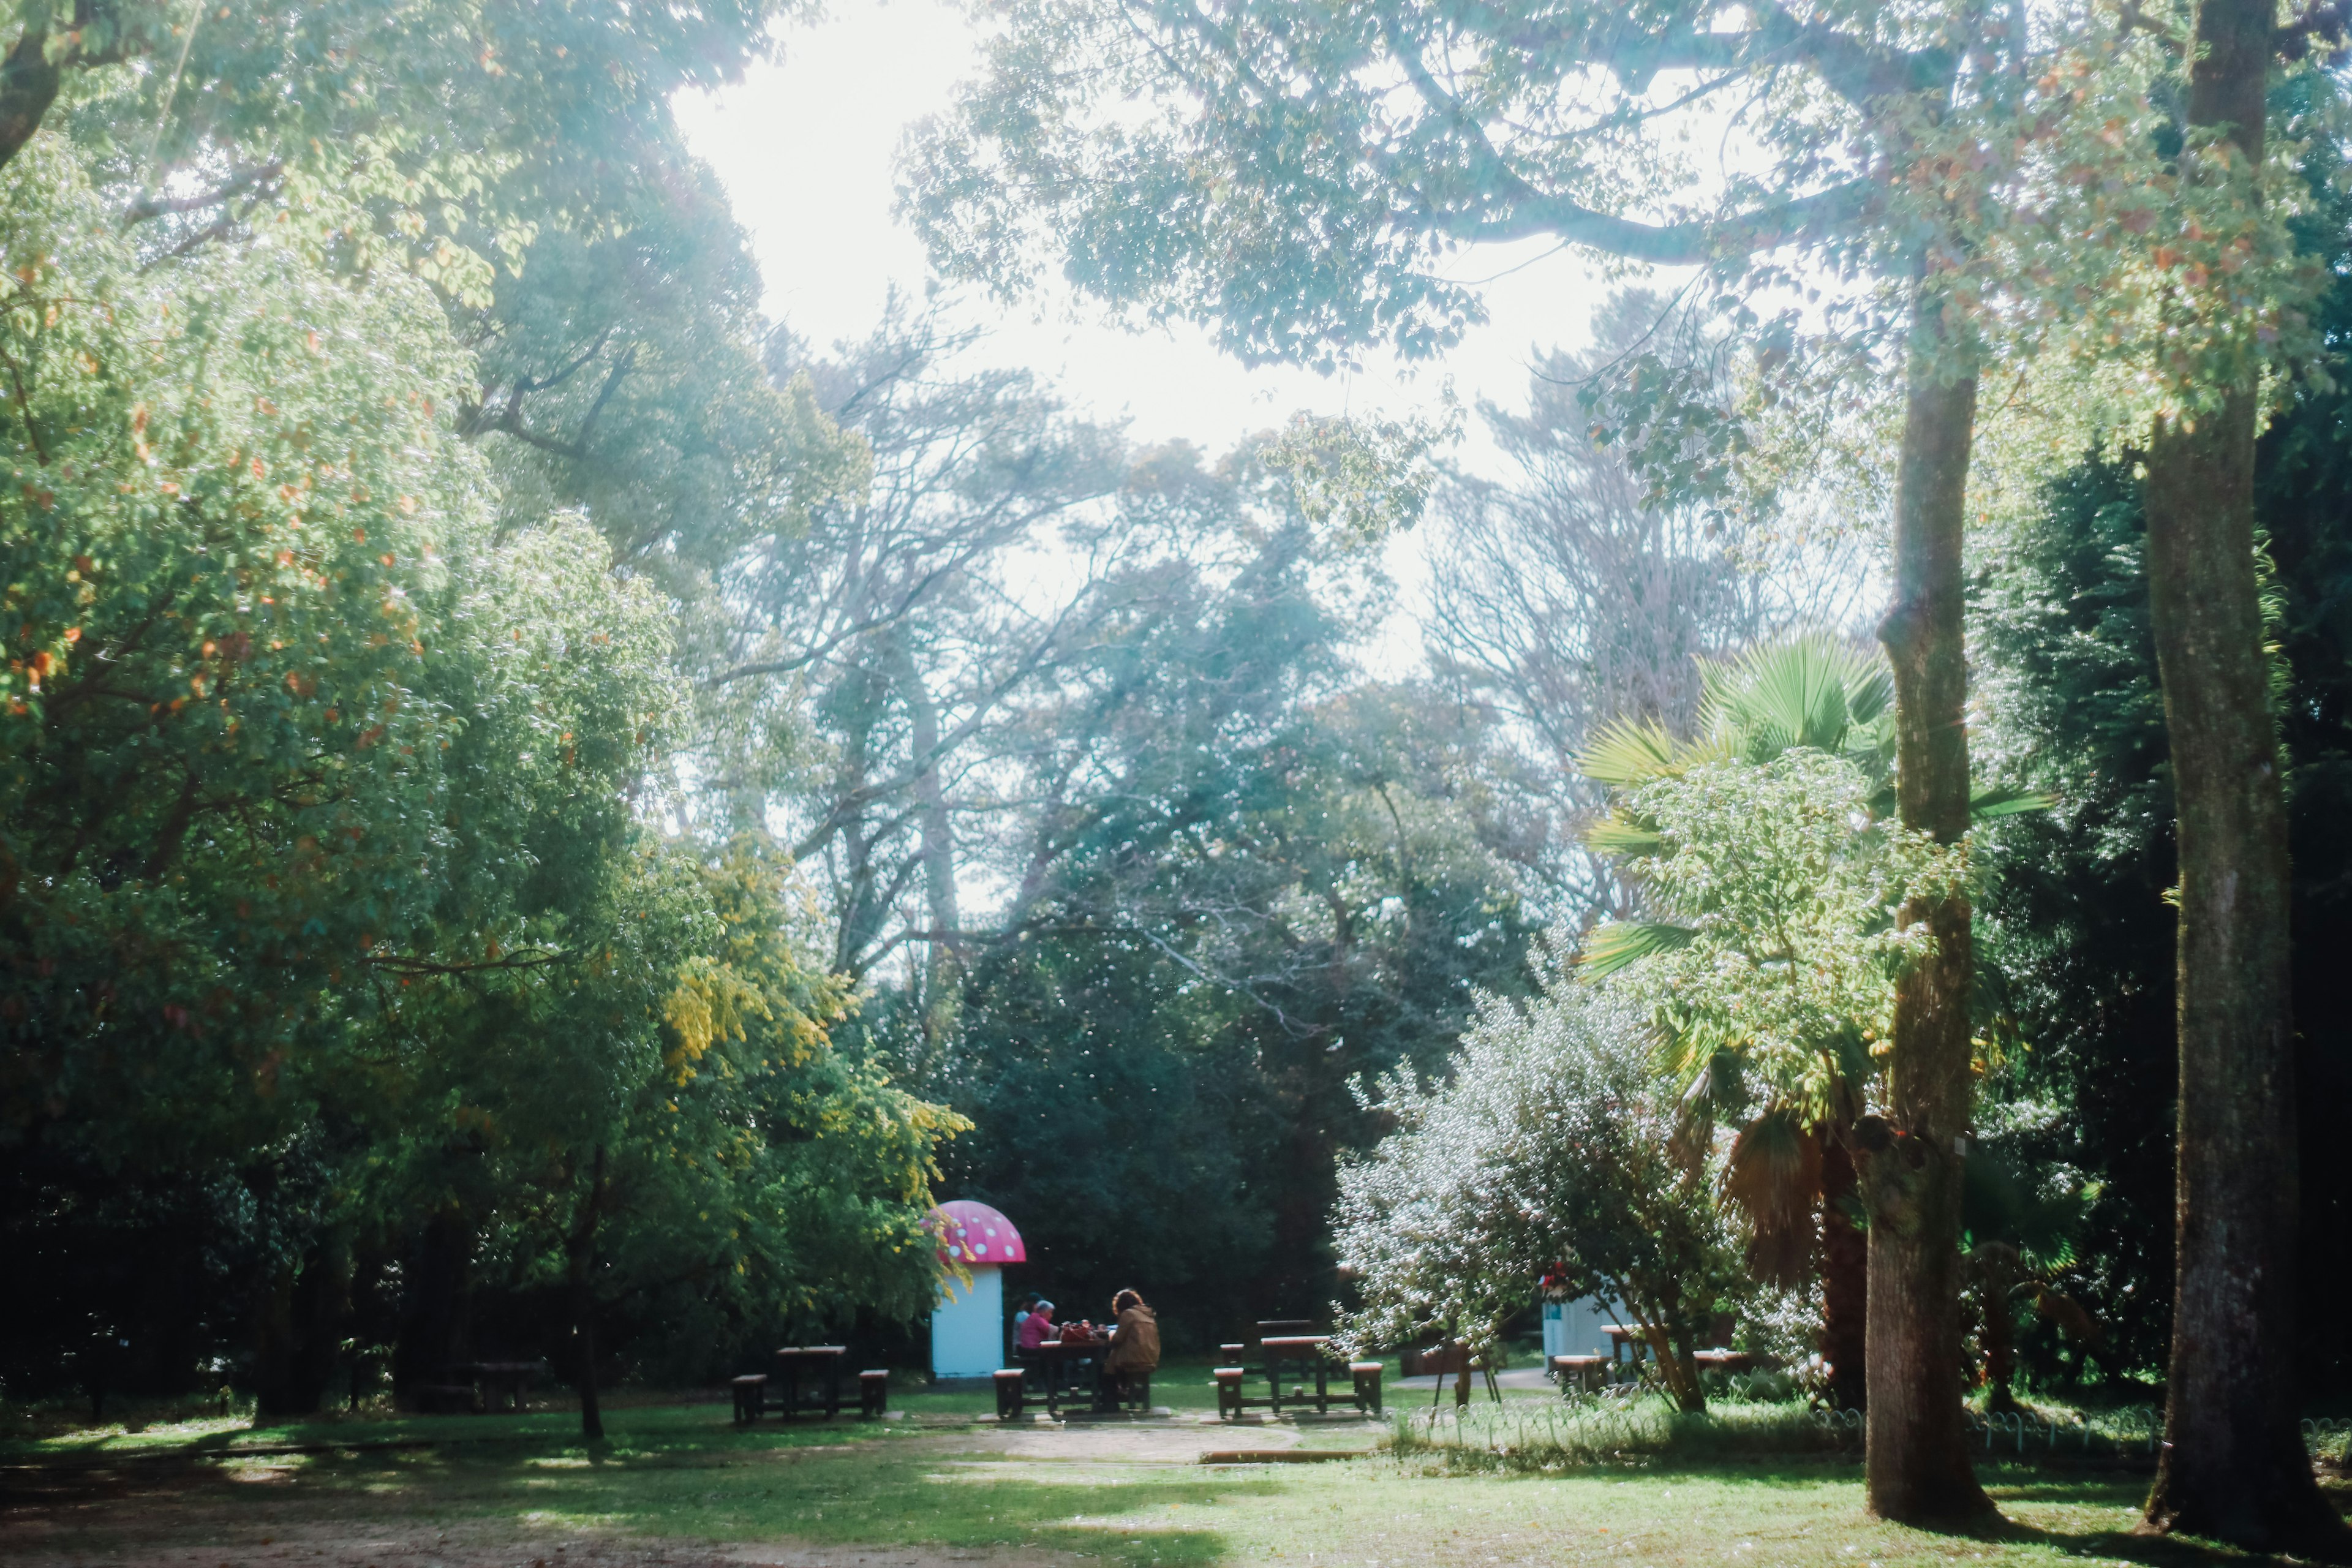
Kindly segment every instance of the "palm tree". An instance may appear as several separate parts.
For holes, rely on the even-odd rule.
[[[1694,1148],[1725,1118],[1742,1118],[1722,1179],[1722,1194],[1748,1222],[1751,1265],[1765,1281],[1793,1288],[1818,1265],[1823,1294],[1822,1354],[1831,1365],[1834,1396],[1844,1407],[1863,1407],[1868,1270],[1851,1137],[1879,1066],[1859,1021],[1825,1027],[1797,1048],[1766,1047],[1735,1031],[1664,1016],[1658,1020],[1664,1064],[1682,1081]],[[1633,798],[1642,786],[1727,762],[1765,766],[1800,749],[1821,752],[1853,766],[1868,784],[1869,812],[1853,826],[1858,851],[1895,816],[1891,674],[1880,654],[1816,633],[1757,648],[1727,664],[1706,666],[1696,733],[1681,740],[1654,721],[1613,726],[1579,760],[1581,773],[1613,792],[1612,813],[1587,834],[1592,847],[1640,862],[1675,853],[1655,822],[1642,815]],[[1584,973],[1596,980],[1690,943],[1700,910],[1663,910],[1652,918],[1610,922],[1591,933],[1581,959]],[[1979,820],[2043,805],[2019,792],[1979,790],[1972,804]]]
[[[2018,1408],[2013,1390],[2016,1303],[2030,1298],[2038,1312],[2087,1352],[2104,1349],[2105,1330],[2080,1304],[2055,1289],[2051,1279],[2074,1263],[2074,1241],[2087,1215],[2084,1194],[2039,1180],[2011,1160],[1973,1152],[1965,1170],[1962,1218],[1963,1263],[1977,1297],[1981,1382],[1987,1390],[1987,1411],[2010,1414]]]

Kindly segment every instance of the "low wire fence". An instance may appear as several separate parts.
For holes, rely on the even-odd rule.
[[[1394,1421],[1393,1451],[1402,1456],[1423,1455],[1475,1464],[1538,1468],[1658,1458],[1746,1455],[1815,1455],[1860,1450],[1862,1427],[1858,1412],[1850,1422],[1796,1405],[1722,1405],[1702,1414],[1685,1413],[1662,1398],[1527,1401],[1417,1409],[1399,1413]]]
[[[2079,1454],[2117,1458],[2155,1455],[2161,1444],[2161,1415],[2151,1407],[2136,1406],[2095,1412],[2053,1413],[2028,1410],[1999,1413],[1969,1411],[1966,1418],[1970,1436],[1987,1455]]]

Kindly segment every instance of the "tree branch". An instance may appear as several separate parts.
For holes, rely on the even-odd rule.
[[[125,230],[156,216],[199,211],[226,202],[245,192],[276,178],[283,170],[283,161],[275,159],[235,176],[223,184],[203,194],[179,197],[145,196],[131,205],[121,221]]]
[[[0,63],[0,166],[5,166],[34,134],[56,98],[61,84],[61,66],[47,58],[47,31],[28,27]]]

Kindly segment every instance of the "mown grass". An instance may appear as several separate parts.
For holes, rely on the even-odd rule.
[[[2133,1538],[2144,1480],[2125,1474],[2063,1475],[1995,1463],[1983,1472],[2010,1522],[1982,1536],[1939,1536],[1864,1518],[1858,1468],[1849,1459],[1735,1453],[1738,1435],[1771,1441],[1764,1423],[1723,1419],[1715,1438],[1698,1439],[1687,1422],[1662,1422],[1655,1447],[1615,1452],[1576,1470],[1466,1472],[1454,1457],[1409,1449],[1321,1466],[1201,1467],[1178,1447],[1135,1455],[1078,1430],[1008,1449],[1005,1435],[974,1425],[834,1422],[733,1428],[722,1405],[616,1409],[604,1444],[582,1445],[571,1413],[292,1426],[236,1434],[240,1447],[277,1439],[479,1435],[432,1447],[226,1458],[152,1494],[167,1533],[175,1508],[234,1555],[235,1539],[306,1526],[484,1531],[523,1542],[593,1535],[688,1541],[1059,1551],[1130,1565],[1257,1564],[1716,1563],[1904,1567],[1930,1564],[2201,1563],[2242,1561],[2191,1545]],[[134,1507],[91,1511],[59,1545],[107,1556],[110,1532],[142,1528]],[[1317,1442],[1364,1443],[1359,1427],[1313,1433]]]
[[[1786,1459],[1701,1466],[1673,1459],[1564,1474],[1465,1474],[1392,1457],[1311,1467],[1217,1468],[1090,1454],[1074,1433],[1051,1458],[992,1451],[948,1436],[872,1426],[735,1433],[706,1418],[699,1442],[682,1421],[633,1423],[593,1451],[577,1445],[495,1446],[289,1458],[217,1489],[247,1522],[250,1540],[307,1523],[435,1530],[490,1526],[523,1542],[595,1535],[707,1542],[1034,1549],[1135,1565],[1288,1564],[1704,1563],[1820,1565],[2107,1563],[2187,1564],[2230,1561],[2227,1555],[2131,1538],[2142,1483],[2127,1477],[2061,1478],[1999,1467],[1986,1472],[2011,1523],[1985,1536],[1943,1536],[1869,1521],[1853,1467]],[[84,1540],[58,1542],[105,1556],[104,1531],[133,1516],[111,1510]],[[236,1542],[215,1531],[230,1562]]]
[[[109,1508],[59,1510],[67,1527],[50,1544],[96,1558],[124,1555],[123,1543],[216,1542],[233,1563],[237,1544],[295,1530],[460,1531],[523,1545],[584,1537],[1068,1552],[1135,1567],[1276,1563],[1293,1565],[1708,1564],[1918,1568],[1932,1564],[2096,1563],[2181,1565],[2245,1562],[2234,1554],[2132,1536],[2146,1480],[2126,1473],[2063,1473],[1994,1460],[1981,1470],[2008,1522],[1979,1536],[1919,1532],[1867,1520],[1852,1455],[1818,1452],[1819,1428],[1788,1407],[1725,1405],[1698,1419],[1643,1407],[1619,1413],[1610,1436],[1515,1459],[1407,1440],[1371,1458],[1313,1466],[1209,1467],[1191,1462],[1193,1448],[1223,1446],[1227,1431],[1189,1421],[1040,1433],[971,1422],[986,1396],[893,1394],[909,1420],[732,1426],[724,1405],[622,1405],[609,1413],[606,1442],[582,1444],[575,1412],[305,1423],[230,1431],[53,1434],[36,1451],[49,1458],[105,1458],[171,1449],[215,1457],[193,1468],[131,1465]],[[1363,1447],[1381,1433],[1355,1424],[1302,1433],[1312,1446]],[[1468,1423],[1496,1430],[1538,1414],[1517,1399]],[[237,1458],[238,1448],[325,1444],[320,1452]],[[424,1437],[435,1447],[369,1449],[355,1445]]]

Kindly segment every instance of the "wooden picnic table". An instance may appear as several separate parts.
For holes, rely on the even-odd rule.
[[[453,1375],[466,1378],[480,1391],[479,1408],[488,1412],[499,1409],[501,1394],[509,1406],[517,1413],[522,1410],[525,1386],[530,1380],[548,1373],[548,1364],[541,1361],[488,1361],[456,1364],[451,1370]]]
[[[1549,1357],[1547,1369],[1554,1375],[1564,1395],[1574,1391],[1591,1392],[1600,1389],[1605,1383],[1610,1362],[1596,1354],[1560,1354]]]
[[[1036,1372],[1050,1415],[1059,1418],[1063,1403],[1083,1403],[1087,1409],[1105,1408],[1103,1365],[1111,1346],[1108,1337],[1095,1339],[1069,1341],[1049,1341],[1031,1350],[1020,1352],[1015,1359]]]
[[[1333,1370],[1344,1371],[1350,1379],[1345,1397],[1364,1414],[1378,1415],[1381,1407],[1382,1363],[1373,1361],[1335,1363],[1329,1352],[1330,1335],[1270,1335],[1260,1342],[1265,1362],[1257,1368],[1238,1363],[1239,1344],[1221,1346],[1236,1363],[1220,1366],[1212,1371],[1217,1390],[1220,1419],[1238,1420],[1247,1408],[1267,1408],[1278,1416],[1285,1405],[1312,1404],[1319,1414],[1327,1414],[1332,1398],[1328,1380]],[[1246,1396],[1246,1379],[1262,1375],[1269,1381],[1269,1398],[1255,1399]],[[1286,1396],[1284,1391],[1286,1373],[1297,1380],[1297,1387]],[[1314,1392],[1307,1393],[1305,1380],[1311,1375]]]
[[[1610,1342],[1612,1363],[1622,1359],[1626,1351],[1631,1350],[1633,1362],[1637,1364],[1646,1358],[1649,1347],[1645,1335],[1640,1328],[1611,1324],[1603,1326],[1603,1331]]]
[[[1756,1361],[1752,1354],[1727,1349],[1712,1349],[1694,1352],[1693,1361],[1700,1371],[1715,1370],[1727,1373],[1741,1373],[1752,1370]]]
[[[829,1421],[841,1406],[841,1373],[845,1361],[845,1345],[785,1346],[775,1352],[782,1394],[775,1405],[785,1420],[803,1410],[822,1410]],[[805,1381],[808,1393],[802,1392]]]
[[[1328,1335],[1293,1334],[1265,1337],[1262,1342],[1266,1361],[1265,1372],[1270,1384],[1272,1411],[1279,1415],[1285,1401],[1284,1387],[1286,1367],[1293,1367],[1302,1383],[1289,1399],[1293,1405],[1310,1402],[1302,1380],[1311,1374],[1315,1385],[1311,1400],[1318,1413],[1328,1412],[1328,1372],[1329,1365]]]

